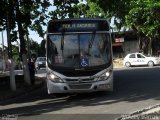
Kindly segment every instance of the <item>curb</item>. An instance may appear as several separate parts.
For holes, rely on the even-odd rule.
[[[149,106],[148,108],[145,108],[141,110],[139,110],[127,115],[122,115],[124,116],[114,119],[117,120],[150,120],[148,119],[153,120],[160,120],[160,104],[157,104],[153,106]]]

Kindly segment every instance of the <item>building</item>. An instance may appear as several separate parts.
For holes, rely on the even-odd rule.
[[[113,42],[112,43],[113,53],[113,57],[116,58],[123,58],[126,54],[134,52],[138,52],[139,50],[139,45],[138,38],[136,33],[132,31],[126,31],[124,32],[114,32],[115,38]]]

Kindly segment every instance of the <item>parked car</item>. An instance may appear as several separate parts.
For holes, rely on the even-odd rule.
[[[35,66],[36,70],[40,70],[38,69],[42,68],[46,67],[46,57],[37,57],[37,58],[35,62]]]
[[[126,56],[123,61],[123,65],[127,67],[134,66],[148,65],[149,67],[153,67],[155,65],[159,65],[160,63],[160,59],[157,57],[148,57],[146,56],[141,53],[131,53],[127,55]]]

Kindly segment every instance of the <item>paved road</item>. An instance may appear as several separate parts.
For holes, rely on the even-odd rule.
[[[33,119],[46,120],[67,120],[71,119],[82,120],[109,120],[114,119],[123,115],[128,114],[141,109],[160,103],[160,70],[159,66],[154,68],[138,68],[122,69],[118,69],[114,70],[114,74],[115,84],[116,89],[114,93],[102,92],[91,93],[81,94],[74,94],[70,95],[68,94],[56,96],[52,95],[47,95],[45,87],[32,93],[33,94],[26,95],[0,104],[0,114],[18,114],[19,119],[28,119],[35,120]]]

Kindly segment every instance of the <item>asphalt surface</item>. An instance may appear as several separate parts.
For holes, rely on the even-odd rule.
[[[153,68],[140,68],[118,69],[114,70],[115,90],[116,91],[112,93],[108,92],[100,92],[80,94],[65,94],[54,96],[56,95],[47,95],[47,91],[45,86],[42,88],[35,91],[30,94],[26,95],[1,103],[0,104],[0,114],[4,117],[8,115],[12,115],[16,117],[21,120],[22,119],[28,119],[32,120],[36,119],[43,120],[48,120],[52,119],[57,120],[68,120],[72,119],[81,120],[110,120],[115,119],[122,116],[131,114],[132,113],[143,109],[160,103],[160,67],[155,67]]]

